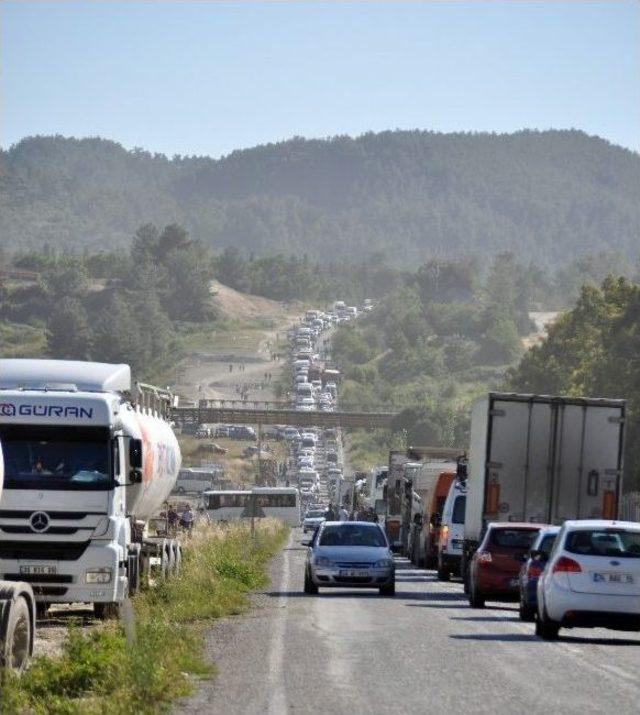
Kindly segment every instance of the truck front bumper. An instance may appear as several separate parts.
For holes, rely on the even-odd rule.
[[[13,581],[24,581],[32,586],[37,603],[70,603],[119,602],[125,599],[127,591],[127,580],[125,564],[121,561],[121,549],[116,543],[91,543],[77,560],[27,559],[0,559],[0,578]]]

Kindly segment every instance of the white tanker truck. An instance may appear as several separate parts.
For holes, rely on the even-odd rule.
[[[98,618],[117,614],[118,605],[137,588],[153,564],[166,573],[176,572],[181,562],[180,544],[175,540],[151,535],[148,521],[157,514],[173,488],[181,463],[180,447],[167,419],[172,397],[167,391],[141,384],[132,385],[130,366],[72,361],[0,359],[0,440],[4,454],[4,488],[0,500],[0,579],[30,584],[39,610],[45,610],[50,603],[91,602]],[[30,599],[28,586],[22,598]]]

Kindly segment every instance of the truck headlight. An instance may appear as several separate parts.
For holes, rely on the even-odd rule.
[[[107,516],[103,516],[98,522],[92,534],[92,537],[104,537],[108,535],[110,531],[111,523],[111,519]]]
[[[85,578],[87,584],[101,584],[110,583],[112,576],[112,569],[109,567],[104,567],[102,568],[98,568],[87,571]]]

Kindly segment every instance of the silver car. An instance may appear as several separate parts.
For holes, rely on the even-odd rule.
[[[305,534],[309,531],[313,531],[315,532],[324,521],[326,513],[324,509],[310,509],[304,517],[302,527]]]
[[[390,596],[395,594],[395,564],[385,533],[379,525],[371,522],[325,522],[319,528],[309,546],[306,562],[304,588],[306,594],[316,594],[319,587],[343,587],[378,588],[381,594]]]

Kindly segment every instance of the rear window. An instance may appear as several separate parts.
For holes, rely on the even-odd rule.
[[[595,529],[593,530],[580,530],[569,532],[566,538],[565,549],[570,552],[581,555],[629,558],[640,558],[640,532],[617,529]]]
[[[512,529],[493,529],[490,536],[490,543],[498,547],[522,550],[530,549],[538,533],[536,530],[528,529]]]
[[[537,549],[549,555],[554,545],[557,535],[558,534],[548,534],[543,536]]]
[[[346,524],[324,527],[319,545],[324,546],[358,546],[385,547],[387,546],[385,538],[380,528],[376,526],[370,526],[351,524]]]
[[[452,523],[457,524],[463,524],[465,520],[466,496],[462,495],[455,498],[452,516]]]

